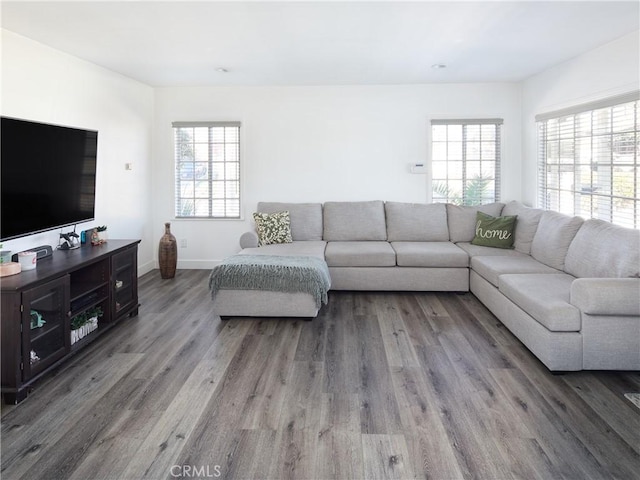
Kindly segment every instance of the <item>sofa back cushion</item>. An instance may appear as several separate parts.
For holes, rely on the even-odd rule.
[[[259,202],[257,208],[258,212],[265,213],[273,213],[285,211],[289,211],[291,233],[293,241],[302,241],[306,240],[317,241],[322,240],[323,228],[322,205],[319,203],[292,203],[270,202]]]
[[[583,223],[583,219],[579,217],[571,217],[557,212],[549,211],[544,211],[541,217],[531,245],[531,255],[537,260],[556,269],[563,270],[565,259],[569,246]]]
[[[477,211],[496,217],[500,216],[504,205],[503,203],[492,203],[479,206],[460,206],[449,204],[446,205],[450,241],[454,242],[471,242],[475,236],[476,218]]]
[[[531,251],[531,244],[535,235],[542,214],[545,210],[528,207],[517,201],[511,201],[505,205],[502,211],[502,216],[517,216],[514,244],[515,250],[529,255]]]
[[[359,240],[382,241],[387,240],[384,206],[383,201],[365,201],[363,202],[326,202],[323,209],[324,219],[324,231],[323,240],[328,241],[342,241]]]
[[[441,203],[425,204],[390,202],[386,202],[385,206],[387,233],[388,241],[433,241],[437,242],[449,240],[446,205]]]
[[[640,231],[621,227],[601,220],[592,219],[585,221],[575,236],[569,247],[565,261],[565,271],[574,276],[584,278],[613,277],[623,278],[640,276]]]

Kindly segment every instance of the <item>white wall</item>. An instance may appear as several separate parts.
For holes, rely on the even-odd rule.
[[[504,119],[502,199],[520,199],[521,101],[519,84],[435,84],[411,86],[273,87],[213,87],[156,89],[154,152],[154,242],[162,235],[164,221],[171,221],[174,236],[187,241],[187,247],[178,250],[179,268],[205,268],[236,252],[240,233],[252,229],[250,218],[258,201],[322,202],[329,200],[367,200],[376,199],[415,202],[428,202],[427,176],[409,173],[409,164],[428,161],[428,134],[430,118],[497,117]],[[242,122],[241,134],[244,217],[242,221],[190,220],[173,220],[173,152],[172,121],[237,120]]]
[[[502,200],[518,199],[534,205],[536,200],[536,134],[534,118],[536,114],[636,89],[639,85],[639,31],[536,75],[521,84],[441,84],[406,86],[153,88],[7,31],[2,31],[2,77],[0,107],[2,115],[100,130],[96,224],[108,224],[111,238],[141,238],[140,269],[143,273],[156,266],[157,243],[162,234],[164,221],[171,221],[176,238],[186,240],[188,247],[179,249],[180,268],[207,268],[238,250],[237,241],[241,233],[252,228],[250,218],[258,201],[310,201],[379,199],[414,202],[429,201],[427,176],[409,174],[409,164],[428,161],[428,135],[430,118],[459,117],[504,117]],[[238,221],[193,221],[173,219],[173,152],[171,122],[178,120],[240,120],[242,124],[242,143],[244,219]],[[58,244],[57,231],[4,243],[7,249],[17,251],[43,244]],[[133,163],[133,171],[124,170],[125,163]]]
[[[0,108],[2,115],[54,124],[99,130],[96,199],[96,222],[78,225],[78,231],[100,224],[107,224],[110,238],[142,238],[139,253],[139,274],[144,273],[154,267],[154,251],[151,227],[151,138],[153,118],[153,89],[140,83],[8,31],[2,29],[2,76]],[[3,248],[15,252],[45,244],[58,245],[60,229],[6,242]],[[125,171],[125,162],[134,164],[131,171]]]
[[[566,62],[532,77],[523,82],[522,97],[523,110],[522,123],[523,137],[522,200],[531,205],[537,205],[537,132],[535,122],[535,115],[589,102],[640,89],[640,31],[637,31]]]

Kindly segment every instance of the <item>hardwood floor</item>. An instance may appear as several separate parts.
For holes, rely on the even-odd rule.
[[[224,478],[374,479],[378,478],[487,479],[638,479],[640,474],[640,409],[623,395],[640,391],[639,372],[584,372],[553,375],[470,294],[330,292],[330,302],[315,320],[233,319],[223,323],[213,315],[207,286],[208,270],[179,271],[174,280],[161,280],[157,270],[140,278],[140,314],[104,335],[39,384],[21,405],[2,407],[2,479],[121,479]]]

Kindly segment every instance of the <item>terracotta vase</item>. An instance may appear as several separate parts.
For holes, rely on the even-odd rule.
[[[167,279],[174,278],[176,270],[177,260],[177,242],[175,237],[170,230],[170,224],[168,221],[165,225],[165,233],[161,238],[159,244],[158,258],[160,271],[162,279]]]

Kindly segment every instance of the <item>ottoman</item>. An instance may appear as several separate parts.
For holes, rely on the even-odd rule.
[[[316,317],[322,305],[327,303],[330,284],[329,270],[325,261],[316,257],[304,256],[252,255],[241,254],[229,257],[212,270],[209,280],[214,312],[224,320],[233,317],[299,317],[312,318]]]

